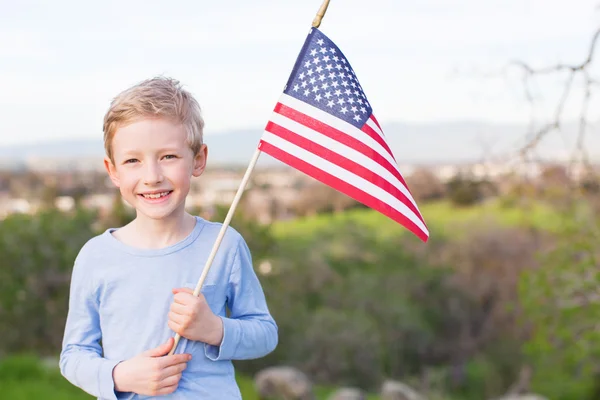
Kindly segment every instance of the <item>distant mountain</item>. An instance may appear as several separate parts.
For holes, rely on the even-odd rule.
[[[397,161],[402,164],[415,163],[456,163],[480,160],[485,156],[501,154],[516,149],[525,142],[527,131],[526,126],[465,121],[418,124],[394,123],[383,124],[384,132]],[[0,162],[3,166],[34,162],[38,159],[64,160],[71,163],[78,159],[101,159],[104,154],[102,137],[65,140],[58,140],[28,144],[0,147]],[[209,149],[209,164],[214,165],[247,165],[251,158],[262,134],[262,128],[235,130],[215,134],[207,133],[205,139]],[[577,134],[576,124],[565,125],[561,134],[554,133],[540,144],[541,155],[545,158],[563,158],[573,149]],[[600,141],[594,131],[589,133],[586,144],[588,149],[599,149],[591,156],[599,157]],[[259,166],[278,162],[263,154],[259,160]]]

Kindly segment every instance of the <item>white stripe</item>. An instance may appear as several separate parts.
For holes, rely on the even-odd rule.
[[[385,140],[385,136],[382,131],[372,119],[373,118],[369,118],[366,123],[366,124],[374,130],[381,138]]]
[[[262,140],[330,174],[367,193],[390,206],[411,220],[420,230],[429,235],[429,232],[417,215],[397,198],[386,191],[366,180],[322,158],[265,130],[262,136]]]
[[[352,137],[358,140],[369,147],[372,148],[384,158],[400,173],[396,163],[387,150],[378,142],[366,133],[349,123],[302,101],[296,99],[284,93],[280,97],[279,102],[302,113],[307,115],[314,119],[319,120],[336,129],[347,134]]]
[[[416,204],[410,193],[400,180],[380,164],[375,161],[371,158],[356,150],[350,147],[299,123],[287,117],[277,113],[272,114],[271,121],[301,136],[361,165],[378,175],[382,177],[395,187],[409,199],[416,209]]]

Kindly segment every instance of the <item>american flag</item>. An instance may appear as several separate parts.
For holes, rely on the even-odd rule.
[[[258,147],[263,152],[376,210],[404,226],[422,240],[427,241],[429,233],[423,218],[398,168],[397,163],[354,71],[346,58],[337,46],[317,28],[312,28],[298,57],[289,79],[260,140]]]

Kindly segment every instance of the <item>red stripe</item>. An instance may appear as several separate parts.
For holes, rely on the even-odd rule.
[[[372,113],[370,117],[377,126],[381,131],[383,133],[384,133],[383,130],[375,117]]]
[[[364,132],[384,146],[386,150],[395,161],[395,158],[391,150],[388,146],[387,143],[383,137],[377,132],[367,124],[365,123],[361,129]]]
[[[277,102],[274,111],[278,113],[318,132],[347,146],[352,148],[377,162],[395,176],[404,186],[408,188],[404,179],[398,170],[390,162],[369,146],[348,134],[332,127],[322,122],[283,104]],[[371,131],[381,142],[383,140],[380,135],[371,129]],[[385,147],[390,154],[389,148],[385,144]]]
[[[423,219],[418,210],[408,197],[384,178],[361,165],[325,147],[270,121],[267,125],[265,129],[269,132],[318,156],[370,182],[392,195],[404,204],[425,224]]]
[[[378,199],[340,179],[272,145],[265,141],[261,140],[258,146],[260,150],[302,172],[349,196],[354,199],[379,212],[404,226],[423,241],[427,243],[428,235],[423,231],[413,222],[403,214],[399,212],[392,207]]]

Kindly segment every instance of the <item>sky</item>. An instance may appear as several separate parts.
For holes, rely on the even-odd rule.
[[[207,136],[233,129],[263,129],[282,90],[322,0],[252,0],[209,1],[203,0],[108,0],[89,2],[71,0],[29,1],[0,0],[0,146],[51,140],[102,137],[102,119],[112,98],[120,91],[144,79],[161,74],[177,79],[196,96],[203,110]],[[499,123],[526,123],[533,114],[524,99],[519,70],[504,68],[515,58],[540,67],[560,62],[577,63],[584,59],[600,18],[597,0],[418,0],[332,0],[320,29],[339,46],[350,62],[383,128],[389,122],[423,123],[472,120]],[[552,76],[538,83],[536,115],[543,119],[554,109],[562,76]],[[566,108],[565,118],[577,118],[578,105],[576,100]]]

